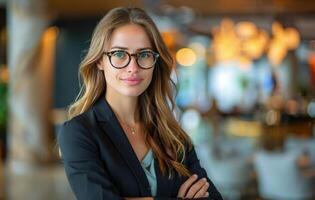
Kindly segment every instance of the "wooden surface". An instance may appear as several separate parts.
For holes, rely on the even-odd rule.
[[[193,9],[200,14],[205,15],[232,14],[267,14],[298,13],[315,13],[315,2],[312,0],[184,0],[186,1],[178,0],[163,0],[165,1],[160,1],[162,5],[171,5],[176,8],[183,6],[187,6]],[[64,16],[75,15],[96,15],[107,11],[114,7],[121,6],[137,6],[142,7],[146,4],[148,9],[152,4],[158,1],[146,0],[88,0],[90,1],[83,0],[51,0],[51,4],[54,9],[58,10],[59,14]]]

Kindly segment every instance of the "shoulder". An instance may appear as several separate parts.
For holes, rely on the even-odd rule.
[[[64,143],[68,143],[74,142],[77,140],[84,141],[82,140],[88,141],[92,139],[91,137],[91,133],[93,118],[91,115],[91,111],[89,110],[85,112],[77,116],[76,116],[69,120],[65,122],[61,126],[57,136],[57,140],[60,146]]]
[[[79,115],[65,122],[61,127],[58,133],[57,138],[57,142],[59,146],[61,155],[64,160],[68,161],[72,161],[79,160],[84,158],[89,159],[90,156],[96,152],[98,148],[97,141],[93,134],[93,127],[91,123],[91,118],[87,115],[90,113],[86,112]]]

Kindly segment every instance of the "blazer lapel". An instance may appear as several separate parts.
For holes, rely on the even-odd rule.
[[[93,107],[94,112],[96,115],[97,119],[100,123],[102,130],[108,135],[110,139],[116,147],[118,151],[121,155],[132,172],[134,174],[137,181],[140,186],[142,195],[147,196],[151,196],[149,183],[140,163],[128,139],[120,125],[114,113],[104,98],[100,98]]]

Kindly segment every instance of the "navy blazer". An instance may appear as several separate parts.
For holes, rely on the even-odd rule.
[[[57,138],[61,151],[66,174],[72,189],[77,199],[105,200],[121,200],[125,197],[147,197],[151,196],[150,186],[144,171],[130,143],[111,108],[104,98],[100,98],[89,110],[77,116],[63,124]],[[167,176],[162,175],[155,159],[155,166],[157,181],[157,195],[153,199],[160,200],[167,200],[176,199],[177,194],[181,185],[188,177],[181,177],[177,174],[169,180]],[[201,167],[194,149],[186,153],[185,165],[190,172],[198,174],[198,177],[206,177],[210,185],[208,190],[209,194],[209,198],[201,198],[212,200],[222,200],[222,197],[208,177],[205,170]]]

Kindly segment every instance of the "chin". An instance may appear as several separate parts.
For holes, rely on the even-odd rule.
[[[140,84],[136,86],[129,86],[125,85],[122,87],[118,89],[120,89],[120,93],[125,96],[133,97],[137,97],[139,96],[148,88],[149,84],[150,83],[144,83]]]
[[[120,92],[125,96],[133,97],[137,97],[141,95],[145,90],[146,89],[135,88],[129,89],[131,88],[127,88],[123,91]]]

